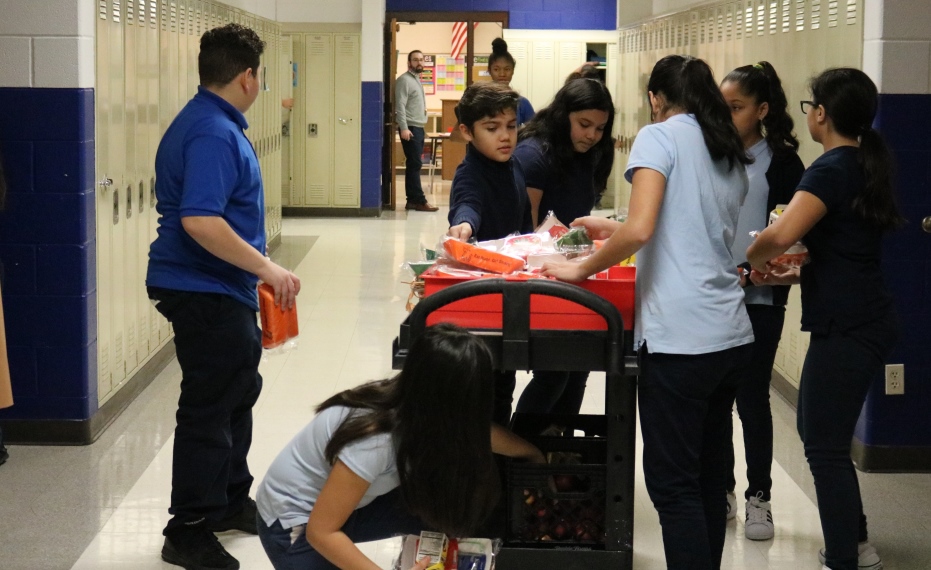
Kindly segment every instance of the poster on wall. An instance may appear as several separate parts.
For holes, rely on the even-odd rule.
[[[436,91],[435,73],[436,65],[436,56],[429,54],[423,54],[424,59],[423,66],[423,70],[420,76],[420,81],[426,95],[433,95]]]
[[[465,72],[465,61],[464,57],[455,58],[441,55],[436,57],[436,66],[435,70],[436,78],[436,87],[437,91],[464,91],[466,83]]]
[[[472,82],[485,81],[491,81],[491,77],[488,68],[488,62],[489,56],[485,55],[478,55],[473,57],[472,76]]]

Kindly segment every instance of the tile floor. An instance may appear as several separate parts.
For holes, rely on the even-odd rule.
[[[176,568],[160,561],[161,531],[167,519],[174,408],[179,391],[180,371],[174,360],[93,445],[82,447],[11,447],[11,460],[0,469],[0,570],[113,570],[122,569],[148,570]],[[255,435],[249,464],[259,480],[280,449],[311,418],[314,405],[335,391],[390,374],[390,345],[405,314],[409,274],[401,267],[405,260],[418,258],[420,245],[432,245],[446,230],[446,208],[436,213],[386,212],[378,219],[285,219],[280,260],[293,267],[303,282],[299,302],[301,332],[299,348],[286,354],[268,355],[261,365],[265,388],[255,410]],[[776,440],[773,501],[776,537],[769,542],[746,541],[740,519],[729,524],[722,569],[820,569],[816,556],[821,540],[812,484],[794,428],[794,411],[777,396],[773,397]],[[931,569],[931,519],[927,514],[931,505],[931,474],[888,475],[860,474],[873,540],[885,559],[887,570]],[[634,568],[649,570],[665,568],[658,519],[646,494],[639,468],[636,484]],[[228,532],[220,538],[246,570],[271,569],[257,538]],[[602,413],[604,374],[592,374],[582,413]],[[365,544],[364,549],[384,568],[389,568],[398,546],[396,540]],[[448,205],[448,188],[428,197],[440,205]],[[735,444],[740,458],[742,449],[738,422]],[[520,375],[518,392],[528,379]]]

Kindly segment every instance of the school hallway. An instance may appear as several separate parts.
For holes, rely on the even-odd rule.
[[[420,245],[431,246],[446,231],[447,192],[437,191],[436,202],[442,207],[437,213],[386,211],[377,219],[285,219],[282,246],[274,253],[279,262],[293,269],[303,281],[299,297],[300,345],[291,352],[266,356],[260,368],[265,384],[254,414],[254,439],[249,460],[257,484],[280,449],[311,419],[315,405],[338,390],[390,375],[390,346],[406,313],[409,275],[402,263],[418,258]],[[0,470],[0,568],[14,570],[112,570],[121,569],[148,570],[177,568],[161,561],[162,529],[168,518],[174,417],[180,381],[178,362],[174,359],[93,445],[73,447],[10,446],[10,459]],[[773,540],[757,543],[743,538],[743,501],[740,497],[737,521],[729,521],[722,569],[819,569],[817,553],[822,544],[812,481],[795,428],[795,411],[773,392],[775,439],[773,506],[776,534]],[[859,474],[873,543],[882,555],[886,570],[918,570],[931,568],[931,495],[930,474]],[[646,493],[638,461],[634,533],[634,569],[653,570],[665,568],[658,518]],[[271,569],[257,537],[231,532],[220,535],[224,546],[249,570]],[[598,414],[603,412],[604,374],[592,373],[582,412]],[[399,542],[391,540],[364,545],[383,569],[391,566]],[[735,453],[743,458],[739,421],[735,426]],[[738,459],[738,491],[744,487],[742,459]],[[518,394],[530,377],[518,373]]]

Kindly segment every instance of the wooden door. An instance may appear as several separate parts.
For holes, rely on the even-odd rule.
[[[388,210],[394,210],[395,206],[396,187],[395,162],[395,134],[397,130],[394,109],[394,89],[397,72],[397,36],[398,26],[397,19],[393,18],[386,23],[385,32],[385,39],[386,51],[384,61],[384,130],[382,160],[382,204],[387,205]]]

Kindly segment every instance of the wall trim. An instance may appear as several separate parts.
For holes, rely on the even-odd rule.
[[[288,217],[308,218],[311,217],[379,217],[381,212],[381,207],[353,208],[310,207],[286,206],[283,209],[283,216]]]
[[[173,342],[169,341],[150,358],[146,364],[134,375],[90,418],[82,420],[3,420],[2,424],[5,442],[12,444],[35,445],[88,445],[97,440],[100,436],[163,370],[175,355],[175,347]]]

